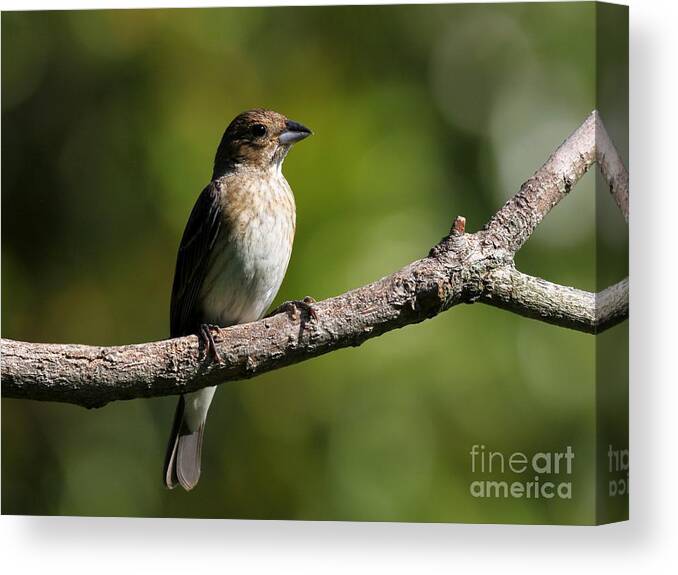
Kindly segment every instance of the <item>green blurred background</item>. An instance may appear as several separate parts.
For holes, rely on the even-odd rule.
[[[423,255],[446,233],[457,213],[467,216],[467,230],[477,230],[596,105],[595,9],[592,3],[3,13],[2,24],[2,336],[21,340],[111,345],[167,338],[169,298],[177,246],[191,207],[210,176],[214,152],[226,124],[241,110],[259,106],[275,109],[313,128],[315,135],[292,150],[284,169],[297,198],[298,226],[293,256],[277,302],[309,295],[321,300],[374,280]],[[193,493],[164,490],[160,473],[176,397],[128,401],[89,411],[74,406],[12,400],[2,400],[2,513],[45,514],[551,523],[593,522],[594,510],[595,339],[479,305],[457,307],[435,319],[384,335],[363,345],[245,381],[224,385],[216,396],[207,426],[201,483]],[[595,177],[590,173],[542,225],[516,259],[521,270],[589,290],[596,289]],[[469,450],[474,443],[505,451],[576,450],[574,500],[472,500]],[[611,254],[624,255],[625,226],[617,213],[603,238]],[[623,261],[614,274],[618,280],[626,274]]]

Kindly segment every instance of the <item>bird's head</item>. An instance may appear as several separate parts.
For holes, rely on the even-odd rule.
[[[293,144],[311,135],[312,131],[300,124],[288,119],[281,114],[270,110],[258,109],[253,109],[240,114],[230,123],[223,136],[215,158],[214,177],[218,177],[237,167],[244,167],[279,170],[288,151]]]

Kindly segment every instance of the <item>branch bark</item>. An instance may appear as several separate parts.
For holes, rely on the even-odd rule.
[[[487,279],[487,287],[483,295],[483,302],[530,318],[592,334],[600,333],[622,321],[628,317],[628,280],[626,279],[602,291],[598,294],[552,283],[545,280],[522,273],[511,267],[494,270]]]
[[[503,247],[514,253],[529,239],[537,226],[550,211],[554,207],[567,195],[575,184],[586,172],[596,159],[596,125],[598,121],[598,114],[594,111],[574,133],[554,152],[543,166],[528,180],[522,185],[520,191],[514,196],[493,216],[485,227],[488,241],[496,248]]]
[[[626,222],[628,223],[629,211],[629,179],[628,172],[622,161],[618,152],[611,140],[598,114],[595,114],[596,122],[596,159],[601,171],[609,184],[609,190],[622,213]]]
[[[598,161],[624,217],[628,218],[628,175],[595,110],[546,162],[497,213],[482,230],[474,234],[465,234],[465,219],[459,215],[447,236],[431,249],[429,255],[376,282],[315,304],[316,318],[294,318],[284,314],[220,330],[216,341],[222,364],[202,360],[196,336],[141,344],[112,347],[31,343],[2,339],[2,393],[4,397],[67,402],[89,407],[99,407],[111,401],[183,393],[234,380],[245,379],[346,347],[359,345],[386,332],[430,318],[458,304],[482,302],[531,318],[588,333],[598,333],[628,318],[628,284],[627,279],[597,294],[559,285],[516,271],[513,258],[545,216],[569,191],[594,162]]]

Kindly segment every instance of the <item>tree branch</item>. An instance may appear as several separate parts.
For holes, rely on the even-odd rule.
[[[487,278],[487,287],[483,295],[482,302],[540,321],[593,334],[602,332],[622,321],[628,316],[628,280],[623,280],[598,294],[556,284],[522,273],[511,266],[494,270]]]
[[[514,253],[529,239],[537,226],[550,211],[555,206],[567,195],[575,184],[586,172],[596,159],[596,126],[598,115],[595,110],[576,131],[554,152],[543,166],[528,180],[522,185],[520,191],[507,202],[490,220],[486,226],[487,239],[495,248],[503,247]]]
[[[608,183],[610,191],[626,222],[628,223],[629,211],[629,178],[628,173],[598,114],[596,114],[595,138],[596,140],[596,159],[601,171]]]
[[[548,212],[563,198],[597,158],[613,195],[626,218],[628,211],[628,174],[594,111],[505,206],[477,234],[465,234],[465,218],[457,217],[448,236],[430,250],[429,255],[376,282],[313,305],[317,317],[294,318],[284,314],[220,330],[216,341],[222,364],[202,360],[197,337],[191,336],[157,342],[113,347],[27,343],[2,338],[2,392],[5,397],[67,402],[94,408],[112,401],[183,393],[229,381],[245,379],[349,346],[358,346],[369,339],[398,328],[430,318],[458,304],[480,301],[530,318],[589,333],[599,333],[628,317],[628,281],[623,281],[595,295],[523,274],[514,268],[513,257]],[[597,138],[601,138],[602,148],[597,147]]]

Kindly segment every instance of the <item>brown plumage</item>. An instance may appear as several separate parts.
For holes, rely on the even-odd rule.
[[[224,133],[216,154],[211,182],[199,196],[189,218],[178,252],[171,302],[171,338],[191,334],[210,334],[203,327],[211,325],[225,326],[259,320],[272,302],[281,284],[290,258],[296,222],[294,196],[281,171],[283,161],[291,146],[312,133],[307,128],[273,111],[256,109],[242,113],[233,120]],[[200,476],[200,461],[206,415],[215,390],[213,386],[180,397],[165,458],[164,479],[169,489],[179,484],[187,490],[194,488]]]

